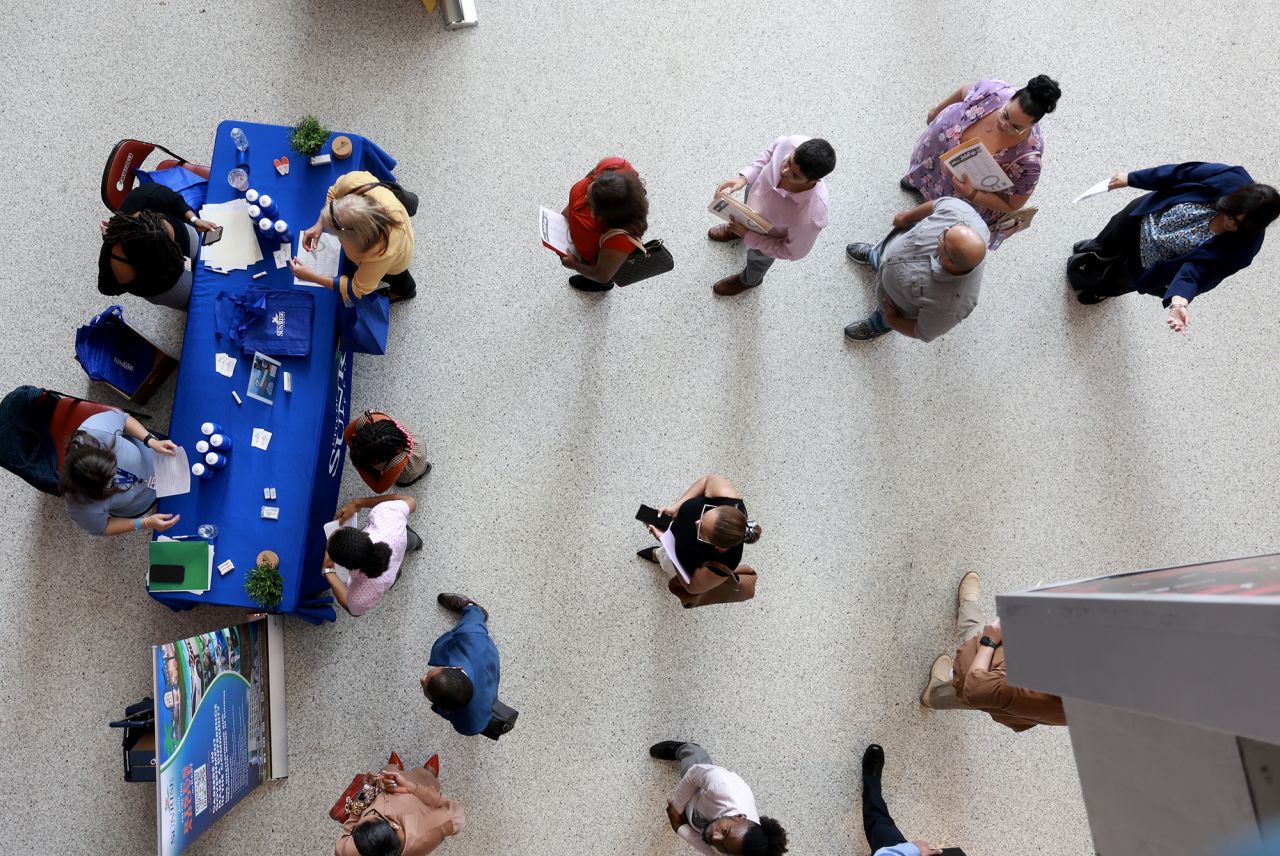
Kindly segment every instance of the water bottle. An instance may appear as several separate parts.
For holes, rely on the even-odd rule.
[[[244,199],[252,206],[258,202],[260,194],[256,189],[250,188],[245,191]]]
[[[216,539],[219,530],[215,524],[202,524],[197,527],[197,534],[202,538],[209,541]]]
[[[209,451],[205,457],[205,462],[207,466],[213,469],[223,469],[227,464],[228,460],[226,456],[216,451]]]
[[[264,216],[273,219],[277,219],[279,215],[279,211],[278,207],[269,195],[263,194],[258,198],[257,203],[261,209]]]
[[[276,220],[274,227],[275,231],[280,242],[292,245],[293,241],[293,237],[289,229],[287,222],[282,220]]]
[[[271,236],[274,232],[274,223],[270,218],[262,217],[258,222],[258,228],[264,235]]]
[[[241,128],[235,127],[231,129],[231,137],[238,151],[242,153],[247,152],[249,145],[247,137]]]
[[[202,457],[210,451],[210,445],[208,441],[201,439],[195,445],[195,451]]]
[[[262,212],[258,205],[250,204],[247,209],[248,215],[252,222],[256,223],[262,216]]]
[[[211,449],[225,453],[229,451],[233,445],[230,437],[221,433],[215,433],[209,437],[208,443]]]
[[[215,433],[223,433],[223,428],[218,424],[210,421],[202,423],[201,428],[201,433],[207,437]]]
[[[199,462],[192,464],[191,471],[194,476],[199,479],[209,479],[212,475],[212,471],[204,463]]]

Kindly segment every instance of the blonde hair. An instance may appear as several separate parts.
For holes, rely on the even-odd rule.
[[[323,209],[322,216],[324,229],[349,238],[363,253],[379,249],[386,249],[391,231],[400,225],[399,220],[373,198],[363,194],[352,193],[334,199]]]

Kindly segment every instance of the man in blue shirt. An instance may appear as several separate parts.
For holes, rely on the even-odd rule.
[[[863,792],[862,797],[862,808],[864,831],[874,856],[941,856],[943,851],[921,840],[908,842],[896,826],[889,813],[881,792],[881,777],[884,764],[884,751],[878,744],[871,744],[865,752],[862,761]]]
[[[437,599],[442,606],[461,616],[456,626],[437,639],[430,652],[429,670],[420,681],[425,695],[432,703],[432,710],[450,722],[458,733],[469,736],[483,732],[490,722],[493,705],[498,696],[499,674],[499,653],[489,636],[486,624],[488,612],[466,596],[441,592]]]

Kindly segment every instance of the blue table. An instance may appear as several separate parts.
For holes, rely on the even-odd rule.
[[[315,623],[336,618],[320,567],[325,545],[322,528],[336,510],[345,452],[342,434],[349,417],[352,355],[341,348],[337,328],[338,297],[329,289],[294,285],[289,268],[277,269],[272,255],[280,243],[261,241],[264,258],[247,270],[221,274],[196,263],[170,428],[171,437],[193,460],[202,422],[218,422],[233,440],[228,466],[207,480],[192,479],[192,492],[160,500],[159,512],[181,514],[181,521],[166,534],[195,536],[198,525],[209,523],[218,526],[211,589],[204,593],[154,593],[153,597],[176,610],[211,604],[259,609],[243,589],[244,580],[261,550],[278,553],[284,585],[283,600],[273,611],[296,615]],[[390,181],[396,161],[369,140],[347,133],[354,147],[350,158],[315,167],[288,146],[290,127],[227,121],[218,125],[207,202],[225,202],[240,195],[226,182],[227,173],[242,157],[230,138],[231,127],[242,127],[249,141],[250,186],[274,198],[296,239],[302,230],[314,223],[329,187],[342,173],[361,169]],[[273,406],[246,396],[252,357],[216,335],[215,305],[218,292],[242,293],[252,284],[304,290],[314,296],[313,337],[308,356],[275,357],[292,376],[292,393],[278,383]],[[230,379],[215,372],[215,353],[228,352],[239,359]],[[267,451],[250,446],[254,427],[273,432]],[[290,173],[281,177],[272,166],[274,158],[289,155]],[[260,518],[264,504],[280,509],[277,521]],[[230,558],[235,569],[223,577],[215,567]],[[278,499],[264,500],[263,488],[275,487]],[[234,390],[244,403],[237,405],[230,394]],[[268,276],[253,280],[252,275],[263,270]]]

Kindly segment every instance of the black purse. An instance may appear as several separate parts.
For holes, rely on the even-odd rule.
[[[623,230],[610,230],[601,236],[599,245],[603,246],[604,241],[616,235],[624,235],[636,246],[636,250],[629,255],[613,278],[613,282],[621,287],[671,271],[674,267],[674,259],[660,238],[643,243]]]
[[[147,696],[141,701],[126,707],[125,719],[109,722],[110,727],[123,729],[122,743],[124,780],[128,782],[154,782],[156,778],[156,741],[153,699]]]
[[[1090,294],[1109,294],[1108,284],[1113,275],[1121,269],[1123,257],[1105,258],[1090,250],[1073,254],[1067,261],[1067,276],[1071,286],[1074,290]]]
[[[417,194],[406,189],[397,182],[390,182],[380,181],[366,184],[353,191],[354,193],[362,195],[368,190],[375,187],[382,187],[388,189],[402,205],[410,217],[415,216],[419,206],[419,198]]]
[[[514,727],[519,714],[516,710],[495,699],[491,712],[491,720],[482,733],[486,737],[496,741],[503,735],[509,733]]]

